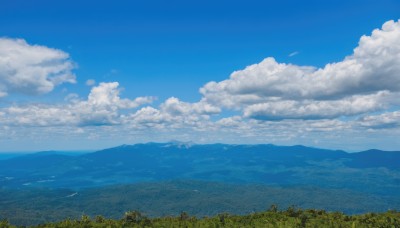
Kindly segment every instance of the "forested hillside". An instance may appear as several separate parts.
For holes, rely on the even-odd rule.
[[[42,223],[59,221],[66,218],[79,219],[83,214],[93,217],[100,215],[113,219],[119,219],[125,211],[136,210],[150,217],[178,216],[183,210],[196,217],[212,216],[224,212],[241,215],[267,210],[272,204],[276,204],[283,208],[287,208],[293,205],[300,208],[308,208],[323,209],[327,211],[340,211],[348,215],[372,212],[384,212],[390,209],[400,208],[400,201],[395,198],[379,197],[371,194],[367,194],[341,189],[326,189],[314,187],[292,187],[268,186],[257,184],[228,184],[216,182],[192,181],[171,181],[167,182],[145,183],[126,185],[119,185],[87,189],[76,191],[68,189],[38,189],[0,190],[0,219],[7,219],[14,225],[36,225]]]

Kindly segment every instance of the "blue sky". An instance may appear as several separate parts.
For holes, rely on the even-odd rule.
[[[330,73],[324,68],[326,64],[343,62],[345,57],[353,55],[353,49],[359,46],[360,36],[371,36],[373,29],[381,29],[385,22],[393,20],[396,28],[399,17],[400,2],[392,0],[378,1],[139,1],[2,1],[0,11],[0,36],[3,41],[0,64],[0,122],[0,145],[3,151],[62,149],[96,149],[120,144],[151,141],[188,140],[199,142],[303,144],[312,146],[356,150],[371,148],[400,149],[398,141],[400,120],[396,101],[398,76],[396,69],[381,76],[377,71],[374,78],[367,73],[348,72],[350,79],[318,80],[326,86],[320,88],[308,87],[308,79],[296,81],[289,76],[286,80],[274,81],[263,80],[274,75],[269,70],[283,63],[298,66],[295,70],[287,66],[277,77],[285,78],[287,74],[301,74],[305,77],[320,68],[325,70],[321,78],[340,78],[341,67]],[[227,81],[234,71],[240,71],[238,80],[207,87],[206,83]],[[360,51],[356,64],[368,64],[364,52]],[[390,66],[396,63],[391,59],[382,58]],[[259,64],[255,69],[244,70],[248,65]],[[17,50],[19,55],[7,57]],[[399,45],[388,37],[394,47]],[[263,60],[272,56],[275,61]],[[381,64],[372,70],[381,70]],[[38,44],[42,49],[31,48]],[[383,82],[378,87],[375,82]],[[338,111],[328,107],[338,107]],[[370,48],[365,44],[364,51]]]

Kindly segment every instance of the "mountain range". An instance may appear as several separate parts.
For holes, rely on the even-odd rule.
[[[389,193],[400,185],[400,152],[391,152],[376,150],[371,150],[355,153],[347,153],[343,151],[312,148],[303,146],[247,145],[212,144],[200,145],[177,142],[170,143],[152,143],[129,145],[124,145],[91,153],[71,155],[65,152],[49,151],[36,153],[0,160],[0,182],[3,187],[19,188],[28,186],[45,187],[82,188],[127,183],[150,182],[181,179],[211,181],[218,181],[230,183],[259,183],[269,185],[313,185],[343,188],[354,188],[365,191],[378,191]]]
[[[72,154],[64,152],[50,151],[28,154],[0,159],[0,205],[5,210],[0,210],[0,216],[13,219],[13,215],[49,214],[54,218],[76,217],[83,213],[118,216],[125,210],[139,209],[153,216],[175,214],[185,210],[199,216],[212,215],[219,212],[246,213],[253,211],[265,210],[272,202],[285,207],[294,204],[304,207],[331,210],[338,210],[348,213],[359,213],[392,209],[400,209],[400,152],[392,151],[369,150],[356,153],[348,153],[344,151],[313,148],[302,146],[278,146],[270,144],[254,145],[210,144],[201,145],[191,143],[171,142],[169,143],[151,143],[120,146],[89,153]],[[28,219],[24,224],[30,224],[49,220],[44,217],[34,222]],[[59,215],[49,209],[47,205],[57,205]],[[26,220],[19,217],[13,220],[19,222]]]

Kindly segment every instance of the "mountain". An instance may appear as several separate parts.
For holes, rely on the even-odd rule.
[[[71,156],[65,153],[47,152],[26,155],[0,161],[0,180],[3,187],[15,188],[30,187],[64,187],[77,189],[81,188],[119,184],[137,183],[146,181],[189,180],[215,181],[227,183],[256,183],[270,185],[305,185],[334,188],[343,188],[371,193],[394,194],[399,190],[400,174],[400,152],[388,152],[376,150],[370,150],[357,153],[347,153],[343,151],[312,148],[299,145],[293,146],[278,146],[270,144],[254,145],[243,145],[213,144],[199,145],[191,143],[171,142],[169,143],[152,143],[129,145],[124,145],[95,152]]]
[[[293,204],[306,208],[313,208],[329,210],[338,210],[348,213],[359,213],[400,209],[400,152],[391,152],[376,150],[371,150],[353,153],[337,150],[330,150],[300,146],[278,146],[270,144],[252,145],[209,144],[205,145],[177,142],[151,143],[119,146],[90,153],[74,154],[52,151],[23,155],[0,161],[0,209],[0,218],[9,218],[15,221],[25,221],[21,225],[32,224],[52,218],[79,217],[83,212],[92,215],[98,213],[113,217],[129,210],[139,209],[153,216],[176,214],[184,209],[197,216],[211,215],[226,211],[234,213],[247,213],[266,209],[273,203],[286,207]]]
[[[373,149],[369,150],[358,153],[351,154],[352,160],[346,164],[350,166],[350,167],[361,168],[370,168],[385,167],[391,169],[400,169],[400,153],[397,151],[384,151]]]

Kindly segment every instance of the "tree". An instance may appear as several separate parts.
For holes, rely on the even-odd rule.
[[[269,211],[272,212],[277,212],[278,210],[278,206],[276,204],[272,204],[270,207]]]
[[[190,218],[188,214],[188,213],[183,211],[182,213],[181,211],[180,218],[178,218],[182,221],[190,220],[188,219]]]
[[[140,212],[136,211],[128,211],[130,212],[126,212],[124,217],[124,221],[127,223],[133,223],[138,224],[142,221],[143,217]]]

